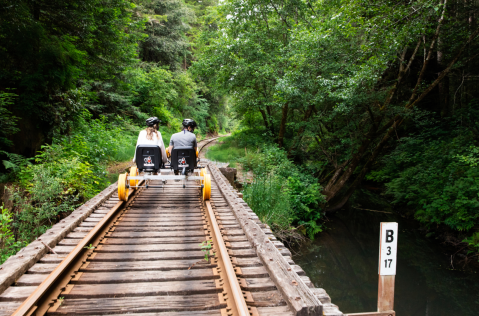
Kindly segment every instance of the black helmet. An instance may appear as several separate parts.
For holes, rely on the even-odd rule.
[[[185,127],[189,127],[196,128],[197,126],[196,122],[194,120],[190,119],[184,119],[182,123],[183,126]]]
[[[154,124],[159,124],[161,121],[156,117],[151,117],[146,120],[146,125],[150,127],[156,125]]]

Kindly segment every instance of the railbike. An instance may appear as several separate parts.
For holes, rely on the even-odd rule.
[[[207,172],[206,167],[197,164],[201,161],[198,157],[198,151],[191,147],[183,147],[173,148],[171,155],[167,150],[168,163],[164,164],[162,162],[161,152],[159,147],[155,145],[139,145],[136,149],[136,161],[137,167],[131,167],[129,173],[120,174],[118,181],[118,195],[120,200],[127,201],[130,189],[147,188],[163,188],[168,180],[180,182],[178,188],[200,187],[202,191],[203,200],[209,200],[211,196],[211,177]],[[152,181],[160,181],[161,185],[155,184],[151,184]],[[174,174],[170,174],[172,170]]]

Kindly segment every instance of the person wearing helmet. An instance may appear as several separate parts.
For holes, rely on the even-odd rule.
[[[167,158],[166,153],[165,146],[163,142],[161,134],[158,130],[160,121],[157,117],[151,117],[146,120],[146,125],[147,125],[146,129],[141,131],[138,137],[136,148],[139,145],[156,145],[160,147],[161,154],[163,163],[167,163]],[[134,163],[136,160],[136,149],[135,154],[133,160]]]
[[[168,149],[170,153],[174,147],[193,147],[197,151],[197,143],[196,136],[193,132],[197,125],[195,121],[191,119],[184,119],[182,123],[184,129],[180,132],[172,135],[170,141]]]

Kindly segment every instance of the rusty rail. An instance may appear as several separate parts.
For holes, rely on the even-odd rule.
[[[228,308],[233,316],[249,316],[250,314],[237,278],[226,247],[218,224],[215,217],[210,201],[205,201],[207,210],[206,211],[207,217],[212,229],[210,234],[212,235],[214,244],[220,253],[219,256],[216,256],[218,265],[220,269],[220,273],[226,274],[227,283],[224,284],[226,293],[232,293],[233,300],[227,300]]]

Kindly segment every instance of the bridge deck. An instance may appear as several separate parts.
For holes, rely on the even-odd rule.
[[[96,315],[133,313],[154,315],[228,315],[228,300],[232,299],[225,286],[222,271],[218,267],[218,247],[214,244],[207,262],[199,244],[211,238],[211,225],[206,214],[207,210],[199,189],[178,188],[174,181],[169,181],[165,189],[140,189],[121,210],[113,225],[107,231],[96,248],[89,250],[88,259],[81,263],[48,311],[49,315],[63,315],[67,314]],[[317,308],[309,306],[316,301],[324,315],[342,315],[323,289],[316,289],[302,269],[293,262],[289,250],[275,238],[268,226],[262,223],[254,213],[225,180],[214,165],[209,165],[212,176],[212,191],[211,206],[220,229],[246,303],[252,315],[320,315]],[[0,275],[17,271],[15,283],[6,285],[8,278],[3,278],[4,291],[0,295],[0,316],[12,314],[37,288],[62,261],[119,201],[114,190],[103,192],[95,210],[53,247],[56,254],[41,254],[39,260],[33,260],[25,274],[8,266],[19,263],[21,253],[1,266]],[[266,238],[264,243],[254,238]],[[301,310],[301,303],[307,307]]]

